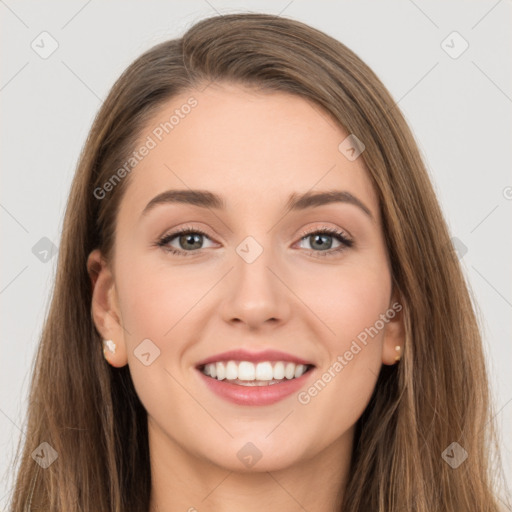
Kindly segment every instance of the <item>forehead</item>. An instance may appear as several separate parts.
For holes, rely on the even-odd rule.
[[[141,133],[137,147],[144,145],[150,148],[133,169],[131,179],[123,201],[130,203],[130,209],[141,212],[151,198],[168,189],[196,189],[209,190],[225,197],[228,204],[264,206],[272,207],[271,202],[283,204],[292,192],[303,193],[310,190],[342,189],[364,198],[369,207],[377,214],[376,198],[362,159],[351,161],[339,150],[339,145],[349,134],[316,104],[302,97],[278,91],[258,91],[231,84],[214,84],[202,91],[192,90],[176,96],[163,105]]]

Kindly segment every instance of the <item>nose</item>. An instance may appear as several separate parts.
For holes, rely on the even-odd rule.
[[[224,321],[234,324],[245,324],[249,329],[254,330],[269,325],[279,325],[287,322],[289,318],[291,309],[290,299],[293,296],[274,267],[278,267],[269,250],[265,250],[253,261],[249,263],[237,254],[234,260],[234,267],[227,277],[227,283],[225,289],[225,299],[221,307],[221,313]]]

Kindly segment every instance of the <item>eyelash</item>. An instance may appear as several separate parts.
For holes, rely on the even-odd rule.
[[[333,250],[321,251],[307,251],[317,257],[325,257],[334,256],[353,246],[354,242],[346,236],[344,232],[331,228],[324,227],[301,234],[300,241],[309,236],[316,234],[325,234],[330,235],[337,239],[341,243],[340,247]],[[198,250],[188,251],[183,251],[167,246],[168,243],[178,236],[188,234],[199,234],[208,238],[210,238],[207,233],[206,233],[200,229],[189,227],[184,227],[169,234],[165,235],[157,241],[154,245],[159,247],[172,254],[180,256],[188,256],[198,252]]]

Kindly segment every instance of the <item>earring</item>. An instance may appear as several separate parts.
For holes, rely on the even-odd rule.
[[[115,354],[116,346],[116,344],[111,340],[103,340],[103,350],[105,358],[107,349],[111,354]]]
[[[400,354],[401,348],[402,347],[398,345],[394,347],[396,348],[395,349],[398,353],[395,358],[395,361],[399,361],[401,357]]]

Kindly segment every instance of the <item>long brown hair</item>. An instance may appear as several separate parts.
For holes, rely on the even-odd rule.
[[[148,512],[151,486],[147,432],[147,415],[136,394],[127,366],[113,369],[103,358],[101,340],[91,317],[92,283],[85,263],[90,252],[98,247],[109,261],[113,250],[117,210],[131,176],[122,179],[103,200],[94,194],[127,159],[152,116],[175,95],[201,87],[212,81],[236,83],[261,90],[288,92],[312,100],[343,128],[364,142],[363,159],[379,199],[393,279],[404,308],[406,339],[402,360],[396,366],[383,366],[370,403],[357,423],[350,478],[344,493],[343,511],[356,512],[498,511],[491,454],[499,459],[481,338],[470,296],[444,220],[416,143],[396,103],[373,72],[346,46],[318,30],[292,19],[254,13],[217,16],[199,21],[180,38],[158,44],[134,61],[116,82],[97,115],[81,155],[67,205],[59,253],[57,275],[50,308],[41,337],[30,391],[26,439],[18,455],[18,473],[12,501],[12,510]],[[44,441],[56,451],[58,459],[45,470],[30,455]],[[468,453],[468,459],[455,470],[441,455],[455,441]]]

